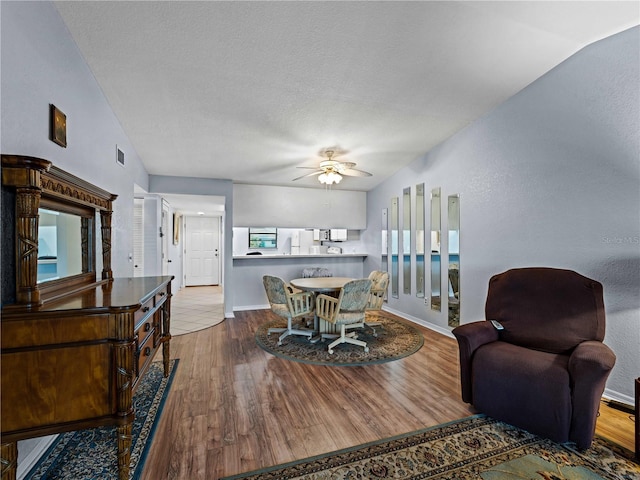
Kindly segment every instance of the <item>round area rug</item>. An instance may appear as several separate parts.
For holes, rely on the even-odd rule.
[[[421,348],[424,342],[422,334],[414,327],[404,322],[393,318],[382,313],[367,313],[367,320],[381,323],[381,327],[376,327],[377,337],[373,337],[371,328],[346,330],[356,332],[359,340],[366,341],[370,351],[366,353],[362,347],[345,343],[335,346],[333,355],[328,353],[328,346],[334,339],[321,340],[316,343],[310,343],[308,337],[291,335],[285,338],[281,346],[277,345],[280,333],[267,334],[269,328],[286,327],[286,320],[281,318],[269,321],[259,327],[255,335],[257,344],[269,353],[282,358],[299,362],[319,365],[354,366],[382,363],[400,359],[413,354]]]

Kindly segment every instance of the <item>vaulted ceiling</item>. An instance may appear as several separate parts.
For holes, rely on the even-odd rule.
[[[638,2],[430,2],[259,1],[255,2],[110,1],[60,2],[55,4],[149,174],[226,178],[238,183],[320,187],[316,177],[291,182],[307,171],[296,168],[318,166],[320,149],[336,146],[348,152],[342,158],[356,163],[358,168],[374,173],[370,178],[347,178],[335,189],[368,190],[510,97],[586,45],[640,23]]]

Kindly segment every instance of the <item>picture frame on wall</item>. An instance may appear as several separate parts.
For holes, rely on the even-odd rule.
[[[180,242],[180,229],[181,215],[174,213],[173,216],[173,244],[177,246]]]
[[[66,124],[66,115],[54,105],[50,103],[50,130],[51,140],[65,149],[67,147]]]

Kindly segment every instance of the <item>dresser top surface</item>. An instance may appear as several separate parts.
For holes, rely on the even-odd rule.
[[[59,299],[28,309],[28,311],[41,313],[77,310],[115,311],[136,309],[172,281],[173,276],[152,276],[148,277],[137,277],[115,278],[78,292],[67,295]],[[24,312],[27,308],[10,305],[3,308],[3,316],[16,312]]]

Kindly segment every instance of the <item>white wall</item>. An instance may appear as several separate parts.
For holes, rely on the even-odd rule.
[[[0,148],[2,153],[33,156],[52,161],[56,166],[119,196],[114,205],[112,243],[112,269],[116,277],[133,276],[133,263],[129,261],[129,253],[133,251],[133,182],[146,187],[148,183],[147,172],[72,39],[53,4],[48,2],[0,2],[0,69],[1,73],[0,96],[1,105],[0,124]],[[67,116],[67,148],[63,148],[49,140],[49,103],[56,105]],[[19,443],[20,456],[18,468],[20,475],[34,461],[51,437]],[[125,168],[116,163],[116,144],[125,154]],[[97,272],[102,271],[100,252],[97,252]]]
[[[382,184],[368,195],[368,231],[362,236],[370,252],[365,271],[378,267],[380,246],[379,231],[381,208],[389,208],[391,196],[402,197],[402,188],[424,182],[426,191],[442,186],[442,228],[446,229],[446,196],[460,193],[461,230],[460,239],[461,323],[484,319],[484,305],[489,277],[510,268],[530,266],[546,266],[571,269],[603,283],[607,318],[606,342],[617,354],[617,363],[609,379],[606,393],[633,404],[633,379],[640,374],[640,95],[639,57],[640,28],[636,27],[587,47],[573,56],[510,99]],[[389,307],[424,320],[442,329],[447,329],[446,306],[439,313],[429,310],[421,299],[415,298],[415,285],[411,294],[389,299]]]
[[[175,209],[170,204],[170,226],[168,234],[170,236],[168,252],[169,266],[169,274],[175,277],[174,281],[172,283],[173,292],[174,294],[183,287],[183,262],[184,258],[183,254],[184,244],[183,218],[181,216],[177,227],[180,229],[179,240],[177,244],[173,244],[174,229],[173,220],[176,213]]]
[[[127,256],[133,251],[133,182],[146,188],[148,177],[140,159],[110,107],[53,4],[48,2],[1,2],[1,118],[1,153],[33,156],[51,160],[53,164],[118,196],[115,202],[112,222],[113,232],[112,269],[116,277],[133,275],[133,265]],[[49,104],[55,104],[67,117],[67,148],[63,148],[49,140]],[[125,167],[116,164],[116,144],[126,154]]]
[[[234,186],[234,227],[269,227],[273,226],[295,228],[342,228],[361,230],[366,228],[366,192],[288,187],[238,184]]]

